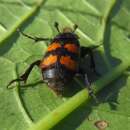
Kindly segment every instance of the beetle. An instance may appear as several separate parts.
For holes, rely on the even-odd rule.
[[[69,83],[74,77],[77,73],[81,73],[80,70],[79,63],[82,53],[81,55],[80,49],[81,49],[78,35],[75,32],[78,27],[76,24],[74,25],[73,29],[69,27],[64,27],[62,33],[60,29],[59,30],[59,25],[56,21],[54,25],[58,32],[58,33],[53,39],[49,38],[42,38],[34,36],[34,37],[30,35],[26,34],[19,30],[18,30],[22,35],[35,41],[35,42],[44,41],[49,41],[50,43],[44,56],[41,60],[34,61],[20,77],[9,82],[8,86],[7,84],[8,89],[10,85],[15,82],[20,81],[20,82],[23,81],[26,83],[28,77],[34,66],[38,66],[41,69],[43,80],[46,84],[47,83],[50,88],[54,90],[57,94],[62,92],[65,84]],[[87,51],[86,52],[89,56],[90,54],[91,67],[95,72],[95,65],[91,48],[86,48]],[[82,74],[83,76],[84,74],[85,82],[90,94],[91,95],[94,97],[94,95],[90,86],[86,73]]]

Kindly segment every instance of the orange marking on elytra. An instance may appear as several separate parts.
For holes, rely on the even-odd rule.
[[[56,42],[53,43],[48,46],[48,47],[47,51],[51,51],[56,50],[56,49],[61,47],[60,43]]]
[[[51,55],[47,57],[41,62],[41,65],[40,63],[41,68],[45,68],[43,67],[48,66],[54,64],[57,60],[57,56],[55,55]]]
[[[61,56],[60,61],[61,64],[64,65],[69,69],[74,71],[75,69],[76,71],[77,65],[76,61],[72,60],[70,56]]]
[[[78,46],[74,44],[70,43],[68,43],[64,45],[64,49],[65,48],[69,51],[73,53],[78,53]]]

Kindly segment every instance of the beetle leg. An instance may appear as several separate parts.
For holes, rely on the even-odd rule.
[[[51,41],[53,39],[49,38],[44,38],[33,36],[26,34],[19,29],[16,30],[22,35],[26,37],[35,41],[35,42],[44,41]]]
[[[25,73],[18,78],[11,81],[9,83],[7,86],[7,88],[12,88],[10,87],[9,87],[12,83],[20,81],[24,81],[25,84],[30,73],[35,65],[39,66],[41,61],[40,60],[36,60],[38,61],[33,62],[25,72]]]
[[[96,71],[95,67],[95,63],[93,53],[93,49],[97,48],[99,46],[95,46],[95,47],[90,48],[92,47],[83,47],[79,48],[81,49],[80,53],[81,51],[81,57],[84,58],[86,54],[87,56],[87,53],[90,57],[90,67],[93,72],[97,75],[101,75]]]
[[[93,53],[91,49],[88,49],[88,53],[90,57],[90,67],[93,72],[97,73],[95,67],[95,63]]]
[[[90,96],[94,98],[93,99],[97,102],[95,103],[98,103],[98,101],[93,91],[89,81],[88,80],[87,74],[83,75],[85,76],[85,83],[86,87],[88,90]]]

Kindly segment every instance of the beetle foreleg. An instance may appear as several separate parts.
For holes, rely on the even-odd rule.
[[[24,36],[35,41],[35,42],[44,41],[51,41],[53,39],[49,38],[44,38],[33,36],[26,34],[19,29],[17,29],[18,32]]]

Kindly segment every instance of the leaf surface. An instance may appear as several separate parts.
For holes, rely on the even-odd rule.
[[[10,0],[10,1],[0,1],[0,52],[0,102],[0,129],[5,130],[17,130],[15,129],[23,130],[29,128],[34,123],[45,116],[71,97],[59,97],[44,84],[38,83],[42,78],[39,69],[35,67],[28,80],[27,85],[23,88],[19,88],[19,83],[12,85],[17,86],[9,91],[6,86],[10,80],[14,79],[21,75],[30,64],[37,59],[41,59],[46,51],[47,46],[44,42],[34,43],[33,41],[18,34],[16,29],[19,28],[26,33],[36,36],[47,37],[54,37],[57,33],[54,27],[54,22],[58,20],[61,30],[64,26],[68,26],[72,27],[75,22],[79,27],[76,33],[79,34],[81,46],[90,46],[102,44],[103,45],[97,48],[99,53],[95,52],[96,70],[103,76],[106,72],[111,70],[114,67],[122,62],[126,63],[129,62],[130,52],[130,4],[129,0],[124,1],[104,0],[96,1],[98,0],[76,0],[75,2],[72,0],[61,0],[59,1],[55,0],[37,1],[33,0],[27,1]],[[129,73],[127,70],[122,77],[118,78],[115,82],[111,83],[108,87],[102,90],[98,97],[100,102],[97,106],[92,102],[88,104],[84,104],[57,125],[53,130],[71,130],[75,129],[80,130],[95,130],[97,129],[94,124],[97,120],[106,120],[109,124],[108,130],[123,129],[130,129],[130,122],[129,115],[130,117],[129,104],[130,97],[129,90],[130,82],[129,77]],[[78,83],[72,82],[71,86],[75,88],[80,85]],[[88,122],[88,115],[90,119]]]

